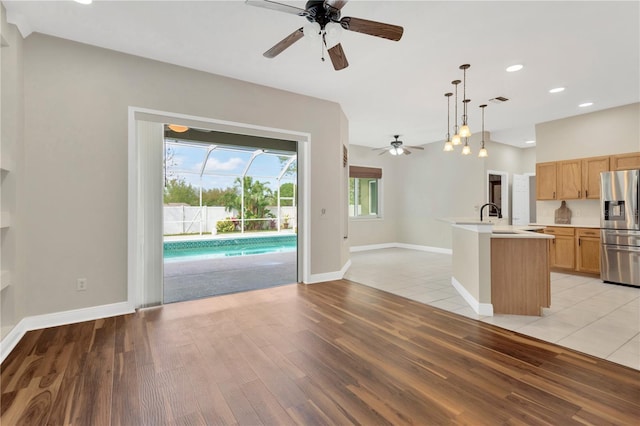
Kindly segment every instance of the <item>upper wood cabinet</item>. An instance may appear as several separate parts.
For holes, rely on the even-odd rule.
[[[562,161],[557,163],[557,199],[563,200],[568,199],[579,199],[582,195],[582,177],[581,160],[571,160],[567,161]]]
[[[636,169],[640,169],[640,152],[626,154],[614,155],[610,157],[610,170],[614,171],[623,170]]]
[[[597,157],[587,158],[582,160],[582,182],[583,198],[590,199],[600,199],[600,173],[606,171],[610,171],[610,157],[605,156],[603,157]]]
[[[634,153],[586,158],[553,162],[536,163],[536,200],[561,200],[584,199],[600,199],[600,173],[605,171],[616,170],[640,169],[640,152]]]
[[[556,162],[549,162],[547,163],[536,163],[536,198],[539,200],[556,200],[557,170]]]

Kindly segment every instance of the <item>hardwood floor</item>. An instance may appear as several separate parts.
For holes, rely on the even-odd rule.
[[[580,353],[345,280],[320,284],[287,286],[170,305],[123,316],[29,332],[1,365],[1,425],[93,425],[238,424],[242,425],[389,424],[637,424],[640,414],[640,371]]]

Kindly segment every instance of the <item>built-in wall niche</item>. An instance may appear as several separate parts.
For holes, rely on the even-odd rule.
[[[487,202],[495,204],[500,208],[503,218],[509,218],[509,191],[508,172],[489,170],[487,172]],[[490,216],[497,217],[498,213],[493,209],[487,209],[488,215]]]

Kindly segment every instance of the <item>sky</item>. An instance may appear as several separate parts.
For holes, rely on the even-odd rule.
[[[233,187],[233,183],[236,178],[242,175],[253,154],[252,150],[245,151],[231,148],[218,147],[210,152],[202,180],[203,189]],[[203,163],[207,157],[208,145],[177,144],[167,141],[165,151],[171,153],[169,159],[167,170],[169,178],[176,177],[182,178],[196,188],[200,186],[200,174]],[[260,182],[267,183],[274,190],[278,188],[276,179],[284,166],[276,155],[265,153],[257,156],[251,164],[247,174]],[[280,183],[294,182],[295,173],[286,173]]]

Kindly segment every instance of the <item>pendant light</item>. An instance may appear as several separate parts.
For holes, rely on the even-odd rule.
[[[470,66],[470,64],[462,64],[459,68],[463,70],[463,109],[462,122],[462,126],[459,133],[461,137],[467,138],[471,136],[471,132],[468,125],[467,120],[467,104],[471,100],[466,98],[466,71]]]
[[[452,145],[460,145],[461,143],[461,138],[459,133],[459,129],[457,121],[457,114],[458,116],[457,107],[457,99],[458,85],[462,81],[458,80],[456,80],[452,81],[452,83],[455,87],[455,101],[454,105],[455,109],[455,116],[454,135],[452,139]]]
[[[479,106],[481,108],[482,114],[482,133],[481,148],[479,152],[478,157],[488,157],[488,153],[485,147],[484,134],[484,109],[488,106],[485,104],[483,104]]]
[[[465,143],[463,147],[462,152],[463,155],[467,155],[471,154],[471,150],[469,145],[468,144],[468,138],[465,138]]]
[[[450,97],[454,94],[450,92],[446,93],[445,92],[445,97],[447,97],[447,128],[446,141],[444,147],[444,151],[445,151],[449,152],[454,150],[453,144],[451,140],[450,131]]]

